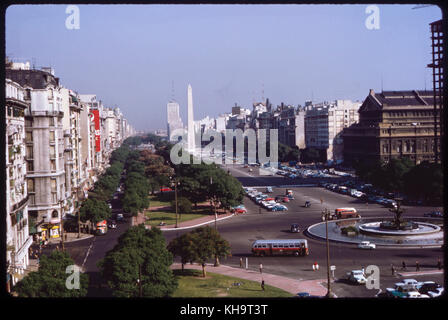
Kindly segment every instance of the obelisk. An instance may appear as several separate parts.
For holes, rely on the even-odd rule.
[[[195,137],[194,122],[193,109],[193,105],[192,88],[190,84],[188,86],[188,93],[187,91],[188,99],[187,111],[188,119],[188,123],[187,127],[188,133],[187,139],[188,137],[188,151],[190,152],[194,152],[195,148]]]

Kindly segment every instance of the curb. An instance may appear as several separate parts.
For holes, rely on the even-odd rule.
[[[173,228],[160,228],[161,231],[166,231],[181,230],[193,228],[211,223],[214,223],[215,221],[215,219],[195,225],[183,227]],[[217,219],[216,220],[217,221],[219,221],[224,220],[230,218],[234,216],[234,214],[232,214],[229,216]]]
[[[64,244],[67,243],[75,242],[83,240],[92,238],[93,237],[95,236],[93,235],[89,235],[85,237],[83,237],[78,239],[78,238],[71,240],[64,240]],[[60,242],[61,241],[55,242],[51,242],[50,240],[49,244],[59,244]]]

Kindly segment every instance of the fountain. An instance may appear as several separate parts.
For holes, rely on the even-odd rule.
[[[347,219],[332,221],[328,222],[329,240],[333,241],[351,243],[355,244],[364,241],[368,241],[377,245],[384,246],[417,247],[421,248],[426,247],[440,247],[443,243],[443,232],[440,226],[436,225],[442,223],[442,219],[436,218],[426,218],[414,217],[411,219],[402,219],[404,211],[400,206],[402,199],[395,199],[397,207],[388,211],[394,214],[393,218],[376,217]],[[325,221],[311,226],[306,231],[308,235],[325,240]]]

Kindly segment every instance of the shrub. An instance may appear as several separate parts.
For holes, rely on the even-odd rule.
[[[192,211],[192,204],[190,200],[184,197],[179,197],[178,200],[178,212],[181,213],[191,213]],[[174,212],[175,210],[176,202],[174,201],[171,202],[172,206]]]

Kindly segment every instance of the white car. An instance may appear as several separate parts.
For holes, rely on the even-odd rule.
[[[412,291],[407,293],[407,297],[406,295],[405,298],[430,298],[429,296],[425,294],[421,294],[417,291]]]
[[[376,249],[376,245],[372,243],[371,243],[368,241],[362,241],[362,242],[358,244],[358,248],[363,249]]]
[[[363,271],[361,270],[352,270],[351,272],[347,273],[347,279],[352,282],[359,284],[365,284],[367,281],[367,279],[366,279]]]

